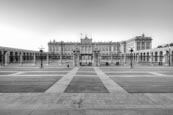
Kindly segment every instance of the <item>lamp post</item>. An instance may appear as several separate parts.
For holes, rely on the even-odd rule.
[[[43,49],[45,48],[42,47],[38,49],[40,49],[40,59],[41,61],[40,68],[43,68]]]
[[[43,50],[41,48],[40,53],[40,57],[41,63],[40,68],[43,68],[43,54],[42,56]]]
[[[131,59],[130,68],[133,68],[132,63],[132,56],[133,48],[130,49],[131,55]]]

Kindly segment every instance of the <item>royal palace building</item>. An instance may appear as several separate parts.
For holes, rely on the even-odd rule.
[[[80,42],[66,42],[62,41],[56,42],[55,40],[48,43],[48,52],[43,51],[36,51],[21,49],[5,47],[0,47],[0,65],[4,66],[5,65],[12,63],[20,63],[20,64],[32,62],[35,66],[37,61],[39,64],[41,60],[46,61],[46,65],[50,65],[48,64],[53,63],[56,65],[59,64],[73,64],[74,66],[87,65],[97,66],[104,65],[115,65],[120,64],[125,65],[129,65],[133,63],[155,65],[169,65],[169,66],[173,65],[173,43],[172,43],[161,45],[155,48],[152,48],[152,38],[148,37],[143,34],[143,35],[132,38],[125,41],[113,42],[112,41],[108,42],[93,42],[93,39],[86,36],[85,37],[80,39]]]
[[[136,51],[137,52],[153,49],[152,48],[152,39],[151,37],[147,37],[143,34],[142,36],[137,36],[133,38],[126,41],[116,42],[111,42],[113,41],[107,42],[93,42],[92,38],[88,38],[86,35],[85,37],[80,39],[80,42],[65,42],[61,41],[57,42],[55,40],[48,43],[48,47],[49,53],[53,59],[66,60],[71,60],[73,61],[75,65],[99,65],[107,63],[108,64],[113,64],[121,61],[125,61],[124,62],[128,60],[131,53],[131,49],[133,49],[133,57]]]

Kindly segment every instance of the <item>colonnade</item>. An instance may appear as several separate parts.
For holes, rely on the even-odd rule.
[[[36,64],[36,60],[40,60],[40,52],[38,51],[27,50],[12,48],[4,47],[0,47],[0,65],[7,65],[13,63],[21,63],[19,64],[27,63],[31,63]],[[43,59],[46,59],[47,58],[45,54],[43,55]]]
[[[133,61],[139,63],[148,63],[152,64],[165,65],[172,65],[173,63],[173,47],[168,47],[170,48],[164,47],[166,48],[159,48],[147,50],[143,50],[130,53],[122,54],[122,57],[127,59],[123,60],[126,61],[132,60],[131,59],[131,57]]]

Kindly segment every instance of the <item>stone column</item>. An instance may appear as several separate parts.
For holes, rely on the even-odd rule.
[[[152,53],[150,51],[149,56],[149,62],[152,63]]]
[[[170,55],[171,53],[170,58],[170,64],[173,64],[173,51],[171,49]]]
[[[163,64],[164,62],[166,66],[167,65],[169,64],[168,59],[168,55],[166,51],[164,51],[163,54]]]
[[[20,63],[22,66],[23,62],[23,53],[20,53]]]
[[[155,52],[153,52],[153,57],[152,61],[154,64],[155,60]]]
[[[34,52],[33,57],[33,62],[35,66],[36,64],[36,54]]]
[[[9,63],[9,52],[6,52],[5,55],[5,65],[8,65]]]
[[[113,56],[111,52],[111,64],[113,64]]]
[[[124,63],[126,66],[126,53],[124,53]]]
[[[137,59],[136,60],[138,64],[139,62],[139,54],[138,53],[136,57]]]
[[[138,64],[141,60],[141,55],[142,54],[138,53]]]
[[[161,60],[160,56],[160,52],[157,53],[158,57],[158,61],[156,62],[160,62],[160,58]]]
[[[60,65],[62,65],[62,54],[60,54]]]
[[[5,51],[2,51],[2,64],[4,67],[5,61]]]
[[[1,67],[3,64],[3,51],[1,51],[1,56],[0,54],[1,58]]]
[[[17,62],[16,57],[16,52],[13,52],[13,63]]]
[[[14,54],[14,58],[13,62],[17,62],[17,57],[18,53],[17,55],[15,51],[13,54]]]
[[[94,53],[92,56],[92,65],[94,65]]]
[[[47,65],[49,65],[49,54],[47,54]]]

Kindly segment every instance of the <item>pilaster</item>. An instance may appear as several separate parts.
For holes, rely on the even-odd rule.
[[[22,66],[23,62],[23,53],[20,53],[20,63]]]
[[[47,65],[49,65],[49,54],[48,53],[46,58],[47,60]]]
[[[34,52],[33,57],[33,62],[35,66],[36,64],[36,54]]]
[[[9,52],[5,52],[5,65],[8,65],[9,63]]]
[[[164,62],[166,66],[167,65],[169,64],[168,59],[168,55],[166,51],[163,51],[163,64]]]

